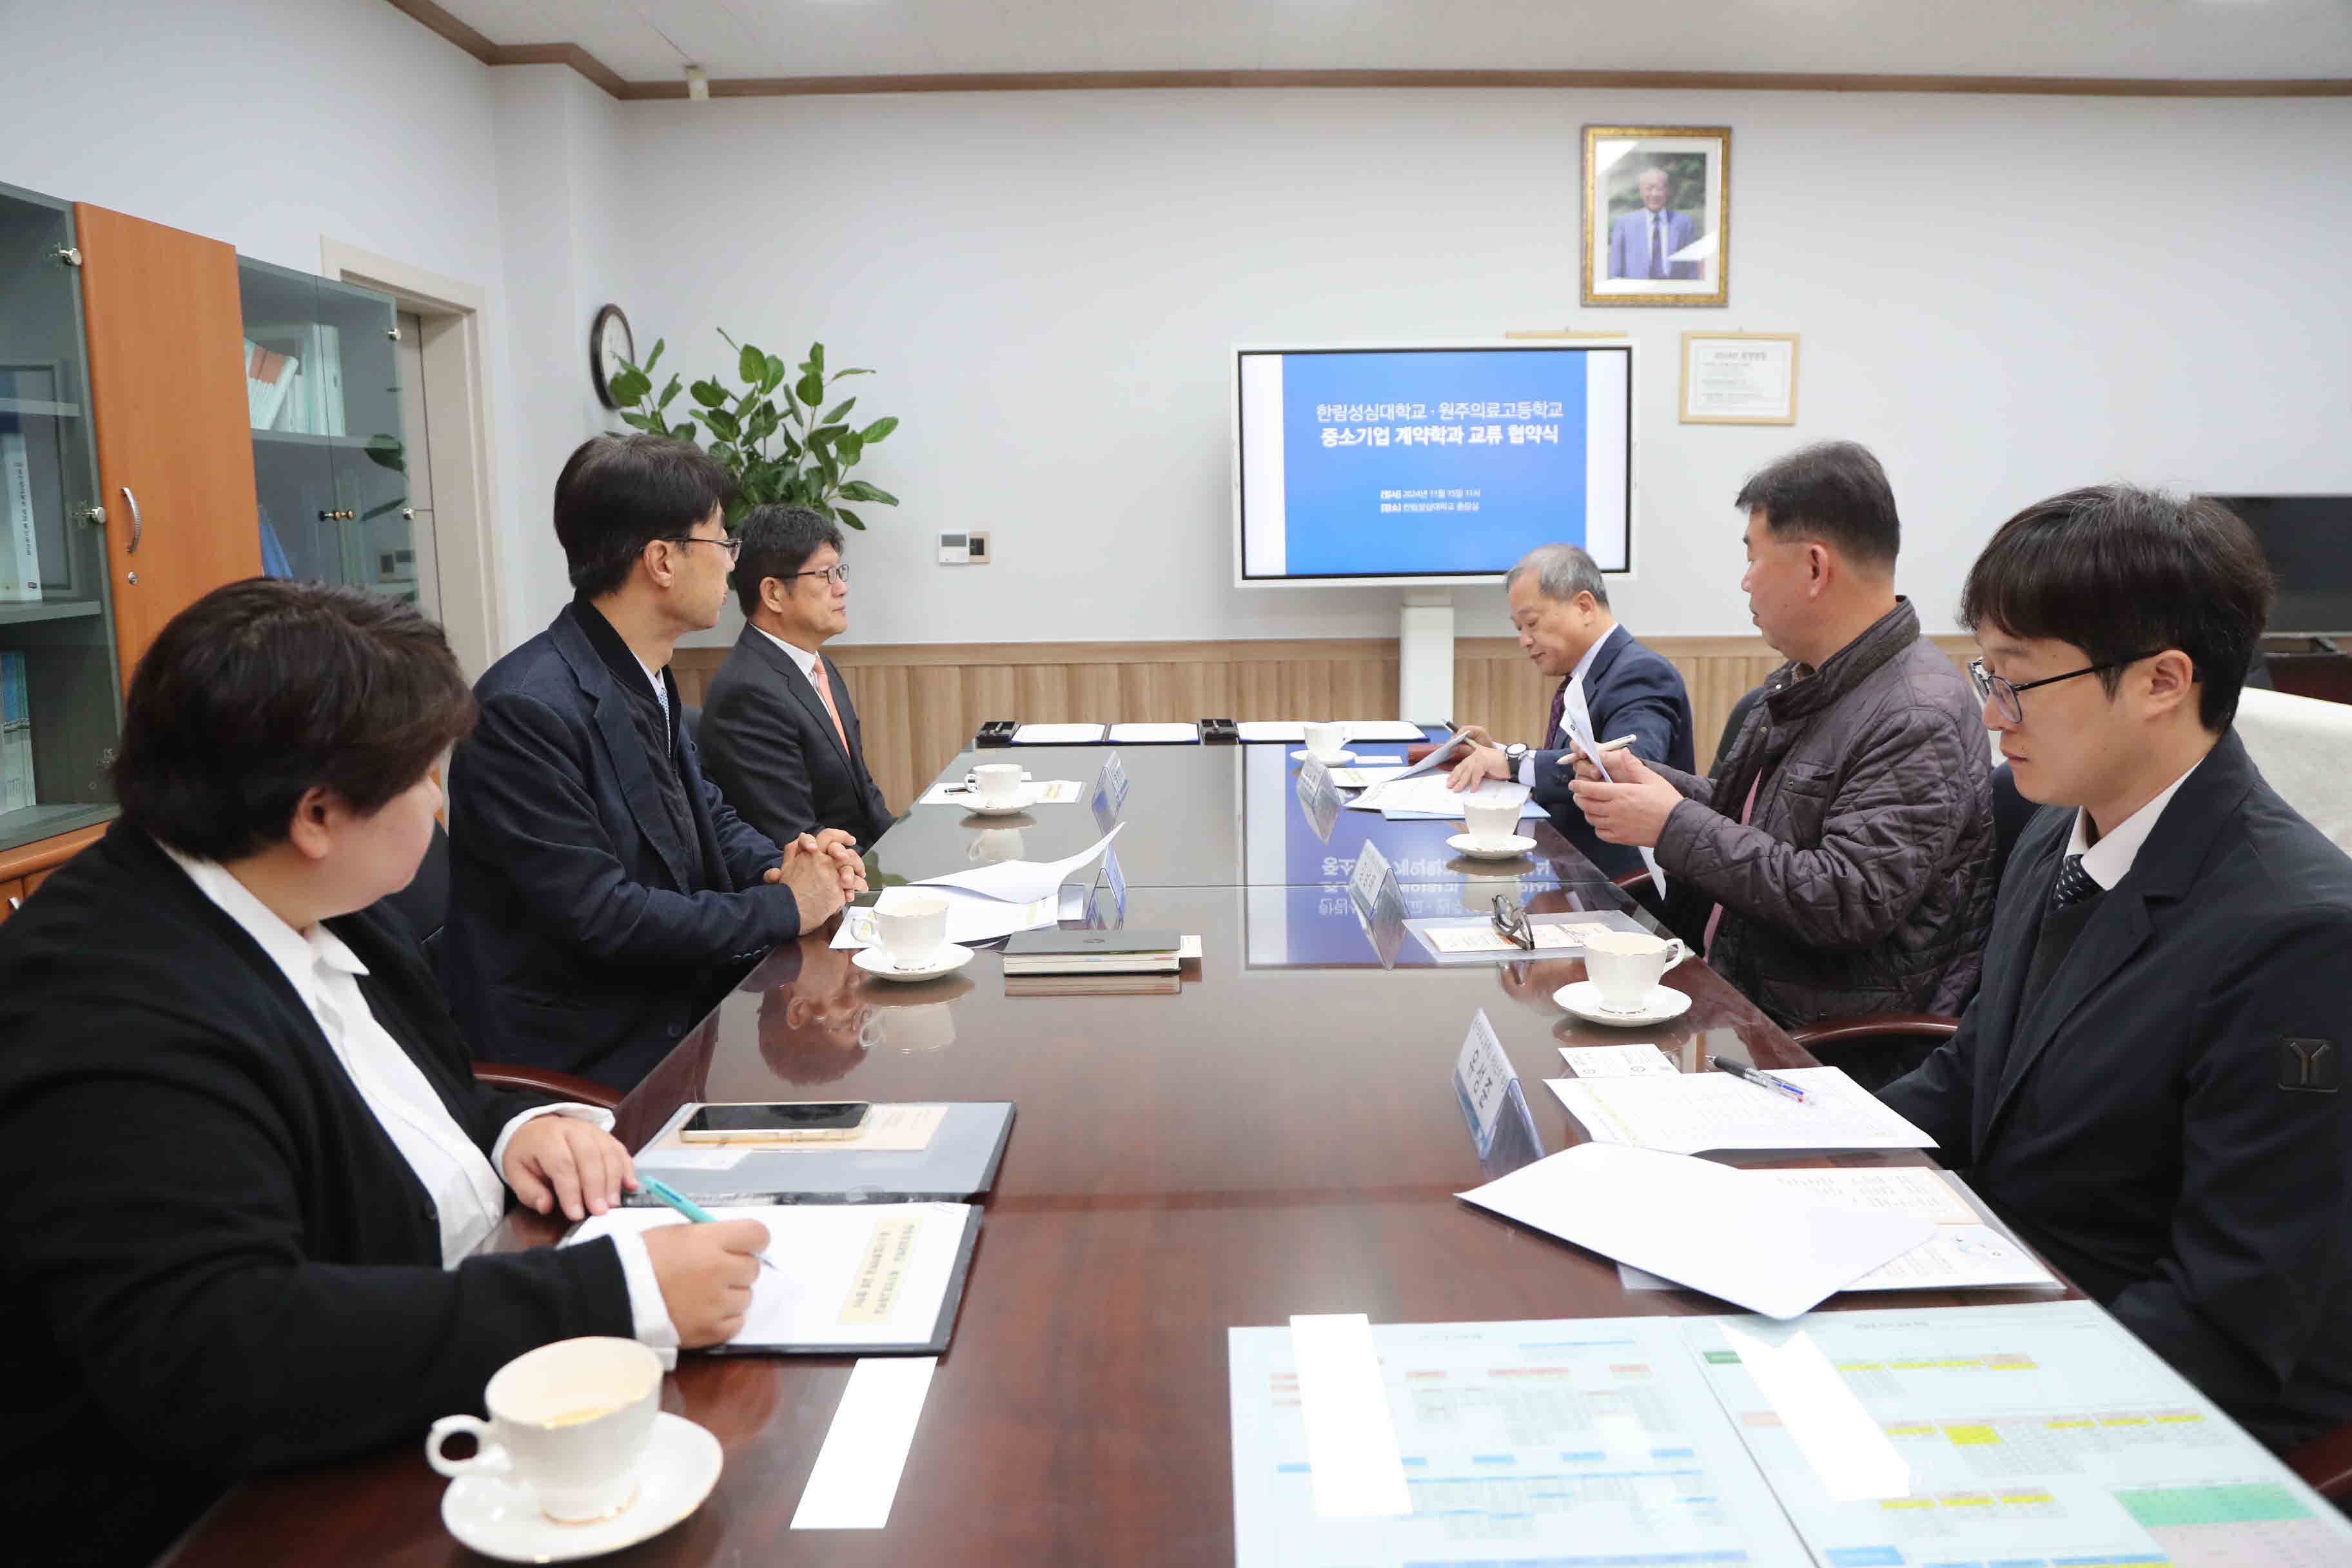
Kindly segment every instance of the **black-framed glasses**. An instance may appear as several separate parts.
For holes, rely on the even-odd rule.
[[[740,558],[742,543],[740,538],[731,536],[717,540],[690,535],[687,536],[665,536],[665,542],[688,544],[700,543],[709,543],[725,549],[730,564]]]
[[[1504,937],[1520,948],[1532,951],[1536,944],[1530,922],[1522,905],[1506,896],[1497,894],[1493,899],[1492,924]]]
[[[848,577],[848,569],[845,563],[836,563],[829,568],[805,571],[786,574],[792,578],[814,575],[824,578],[829,585],[838,586],[845,584]]]
[[[1980,703],[1996,700],[2008,721],[2020,724],[2023,720],[2021,694],[2031,689],[2095,673],[2119,668],[2165,651],[2158,649],[2120,659],[2086,667],[2076,670],[2022,683],[2014,683],[1988,671],[1981,658],[1969,661],[1967,668]]]

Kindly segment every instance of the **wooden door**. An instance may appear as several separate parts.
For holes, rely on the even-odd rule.
[[[235,252],[226,244],[86,204],[77,204],[93,417],[121,668],[126,684],[139,658],[169,618],[213,587],[261,572],[257,512],[242,351],[242,315]]]

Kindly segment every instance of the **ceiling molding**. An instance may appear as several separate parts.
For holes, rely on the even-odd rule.
[[[1222,70],[1097,71],[715,79],[709,83],[711,98],[780,97],[928,92],[1344,88],[1418,89],[1538,89],[1984,94],[2206,99],[2352,97],[2352,79],[2226,79],[1539,69],[1244,69]],[[685,100],[688,90],[681,82],[627,82],[617,96],[630,100]]]
[[[931,74],[712,79],[708,85],[712,99],[962,92],[1339,88],[1420,89],[1545,89],[2021,95],[2186,99],[2352,98],[2352,79],[2229,79],[1560,69],[1370,69],[1098,70],[1095,71]],[[628,81],[577,43],[498,45],[432,0],[388,0],[391,5],[488,66],[564,64],[618,100],[682,100],[690,97],[685,81]]]

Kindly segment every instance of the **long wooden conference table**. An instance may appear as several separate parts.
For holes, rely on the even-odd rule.
[[[1562,1075],[1559,1045],[1620,1043],[1626,1033],[1580,1024],[1549,998],[1583,972],[1577,959],[1436,968],[1408,941],[1395,968],[1383,968],[1345,897],[1346,865],[1368,840],[1396,863],[1415,912],[1485,912],[1497,889],[1550,908],[1639,910],[1547,826],[1528,860],[1502,866],[1457,858],[1442,841],[1459,826],[1345,812],[1326,840],[1302,815],[1285,747],[1122,747],[1130,784],[1117,842],[1129,924],[1200,934],[1205,956],[1174,995],[1010,997],[992,950],[953,976],[908,987],[869,980],[819,932],[776,950],[624,1103],[618,1132],[635,1148],[685,1100],[1013,1100],[1018,1108],[947,1353],[940,1360],[886,1530],[790,1531],[789,1524],[853,1363],[841,1360],[684,1357],[663,1404],[713,1431],[726,1452],[718,1489],[687,1522],[611,1561],[657,1563],[1202,1565],[1234,1561],[1225,1331],[1312,1313],[1367,1313],[1375,1324],[1724,1312],[1723,1303],[1684,1290],[1626,1291],[1614,1263],[1456,1201],[1485,1179],[1450,1079],[1473,1013],[1484,1008],[1523,1080],[1546,1152],[1583,1141],[1581,1131],[1538,1080]],[[441,1479],[412,1444],[364,1460],[257,1481],[226,1498],[173,1559],[184,1568],[264,1562],[451,1563],[476,1561],[440,1524]],[[1084,849],[1100,835],[1086,802],[992,819],[918,805],[870,855],[875,882],[939,875],[994,855],[1048,861]],[[1681,1018],[1640,1031],[1695,1071],[1714,1052],[1773,1068],[1811,1065],[1806,1052],[1695,959],[1666,977],[1695,1002]],[[961,755],[941,777],[1003,759],[1093,787],[1104,748],[1024,749]],[[1840,1295],[1836,1308],[2050,1300],[2048,1291]],[[559,1226],[518,1214],[489,1246],[551,1242]],[[1840,1164],[1925,1164],[1908,1153],[1839,1155]]]

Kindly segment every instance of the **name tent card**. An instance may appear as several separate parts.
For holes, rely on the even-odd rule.
[[[1118,802],[1114,794],[1111,776],[1111,762],[1106,762],[1096,781],[1090,797],[1090,807],[1099,831],[1107,834],[1118,819]]]
[[[1129,782],[1119,753],[1114,751],[1108,757],[1099,771],[1097,791],[1106,795],[1114,810],[1122,809],[1129,793]]]
[[[1378,847],[1369,842],[1362,846],[1353,869],[1349,889],[1350,901],[1384,969],[1393,967],[1404,939],[1406,909],[1401,885],[1390,862]]]
[[[1344,802],[1327,765],[1310,756],[1301,764],[1296,792],[1304,816],[1320,841],[1328,844],[1330,832],[1344,806]]]
[[[1115,849],[1106,848],[1104,861],[1104,874],[1111,894],[1118,925],[1123,927],[1128,909],[1128,891],[1126,879]]]
[[[1476,1010],[1455,1065],[1453,1083],[1473,1132],[1476,1150],[1483,1160],[1492,1149],[1502,1110],[1518,1079],[1485,1011]]]

